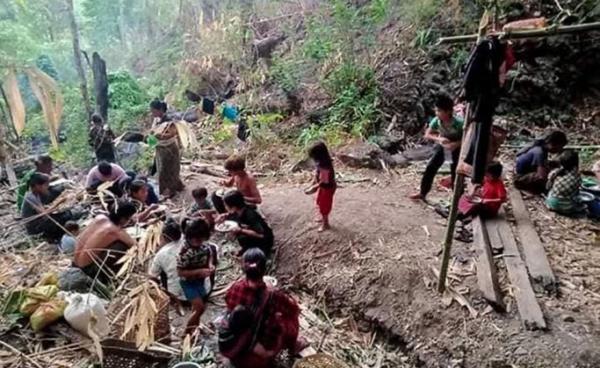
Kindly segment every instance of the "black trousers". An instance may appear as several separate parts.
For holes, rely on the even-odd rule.
[[[434,148],[434,154],[429,161],[426,168],[421,182],[420,193],[424,197],[428,194],[432,187],[433,182],[438,171],[443,164],[445,160],[445,152],[444,148],[440,144],[436,144]],[[460,154],[460,147],[457,147],[452,153],[451,175],[452,179],[452,184],[454,184],[455,176]]]
[[[97,278],[105,285],[112,281],[112,277],[117,273],[122,265],[116,263],[127,253],[128,248],[125,244],[117,240],[104,250],[100,251],[95,257],[95,262],[93,262],[89,265],[80,269],[88,276],[93,279]]]

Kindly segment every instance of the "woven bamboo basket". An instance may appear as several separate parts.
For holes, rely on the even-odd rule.
[[[142,352],[137,349],[134,343],[124,341],[115,339],[107,339],[101,342],[103,353],[103,368],[167,368],[171,359],[169,355],[163,353],[149,352]]]

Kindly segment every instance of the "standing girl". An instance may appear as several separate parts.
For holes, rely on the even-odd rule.
[[[320,232],[330,229],[329,219],[329,215],[332,209],[334,195],[337,187],[332,159],[324,142],[317,142],[309,149],[308,154],[311,159],[316,163],[316,174],[312,185],[306,192],[311,193],[317,192],[316,203],[320,216],[317,221],[321,222]]]

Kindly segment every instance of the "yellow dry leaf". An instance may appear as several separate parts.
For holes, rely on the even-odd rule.
[[[185,121],[181,120],[174,123],[178,132],[179,140],[181,144],[183,149],[186,150],[189,148],[194,148],[197,144],[197,140],[195,134],[191,128],[189,123]]]
[[[13,124],[17,134],[19,137],[25,128],[25,119],[26,115],[24,103],[19,89],[15,71],[14,70],[10,70],[4,83],[4,91],[5,91]]]
[[[45,73],[37,68],[28,68],[26,71],[32,91],[41,104],[45,120],[53,146],[58,148],[58,132],[63,109],[63,99],[56,82]]]

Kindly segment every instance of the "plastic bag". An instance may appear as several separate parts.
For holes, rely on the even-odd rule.
[[[110,331],[109,320],[105,306],[107,302],[99,298],[93,294],[86,293],[86,294],[73,293],[67,295],[65,298],[68,304],[64,312],[64,317],[71,327],[78,331],[86,336],[90,337],[88,328],[92,329],[95,334],[101,338],[106,336]]]
[[[26,297],[19,309],[22,314],[26,316],[29,316],[35,312],[39,305],[52,299],[56,295],[58,291],[58,287],[55,285],[46,285],[44,286],[38,286],[25,291]]]
[[[30,320],[31,326],[33,330],[37,332],[42,330],[47,326],[61,318],[63,316],[65,309],[67,305],[65,301],[58,298],[56,298],[50,301],[40,304],[33,314],[31,315]]]

